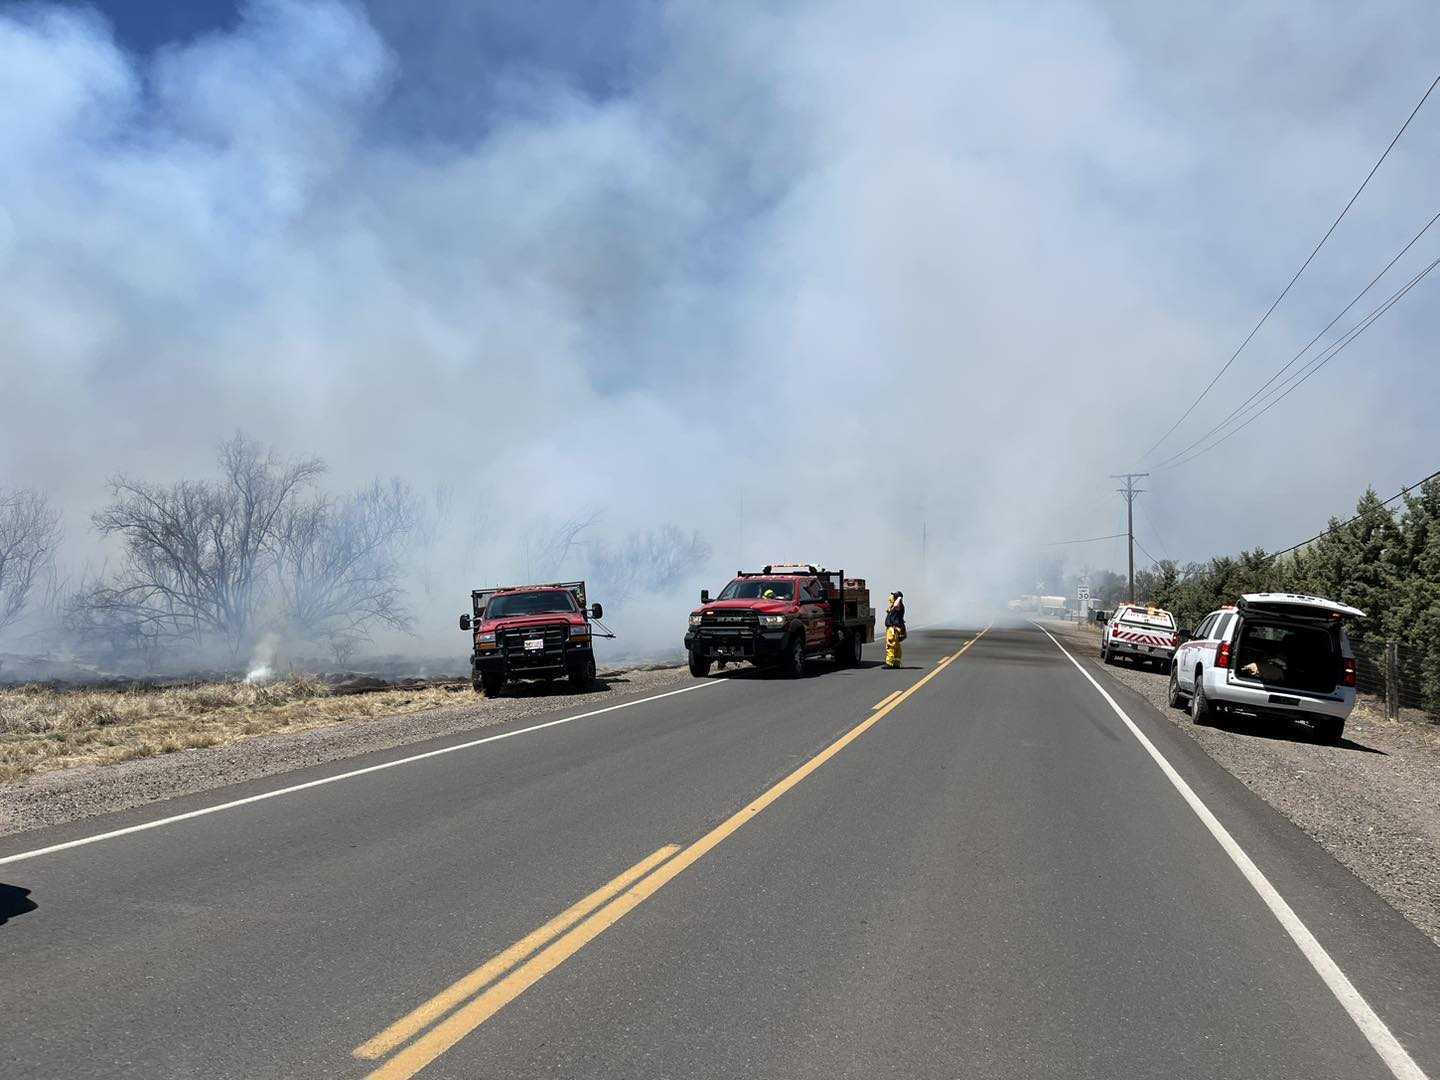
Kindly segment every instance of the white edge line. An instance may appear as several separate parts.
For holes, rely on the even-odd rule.
[[[0,865],[20,862],[40,856],[95,843],[215,813],[439,756],[599,715],[724,683],[729,680],[711,680],[649,697],[619,703],[599,709],[473,740],[290,786],[207,807],[69,841],[1,857]]]
[[[1426,1075],[1290,906],[1206,805],[1112,697],[1048,630],[1035,623],[1101,695],[1159,767],[1274,915],[1397,1080],[1427,1080]]]

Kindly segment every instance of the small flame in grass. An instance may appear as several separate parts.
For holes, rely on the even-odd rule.
[[[273,676],[273,670],[267,665],[260,665],[249,672],[245,678],[244,683],[252,685],[261,685],[272,680]]]

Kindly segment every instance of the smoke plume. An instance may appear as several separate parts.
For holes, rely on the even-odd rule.
[[[539,4],[534,14],[440,3],[421,21],[405,4],[255,0],[197,36],[136,46],[95,10],[51,4],[0,7],[0,146],[1,486],[42,487],[64,511],[67,561],[96,564],[112,554],[88,525],[116,472],[163,484],[206,474],[218,443],[237,429],[291,457],[322,456],[337,491],[398,475],[437,506],[414,555],[415,649],[464,651],[453,625],[472,588],[526,574],[534,544],[568,521],[589,523],[555,573],[576,573],[671,526],[710,553],[702,569],[626,579],[635,616],[616,623],[637,649],[677,644],[692,594],[740,566],[793,558],[822,561],[905,592],[919,623],[1031,589],[1041,542],[1114,533],[1124,509],[1105,476],[1128,468],[1194,397],[1303,259],[1433,75],[1440,11],[1423,3],[1300,11],[1284,3],[1189,17],[1150,4],[617,4],[607,18]],[[1314,531],[1370,482],[1387,492],[1433,469],[1436,305],[1425,288],[1262,422],[1195,464],[1151,477],[1141,537],[1156,557],[1196,558],[1243,545],[1282,546]],[[1188,440],[1225,414],[1339,309],[1429,215],[1440,115],[1424,112],[1314,266],[1177,438]],[[1123,566],[1121,547],[1068,549],[1071,565]],[[1435,257],[1438,235],[1394,272]]]

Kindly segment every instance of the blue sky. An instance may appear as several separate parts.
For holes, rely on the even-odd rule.
[[[441,128],[438,133],[454,137],[485,121],[497,78],[506,72],[542,73],[561,79],[597,99],[624,92],[652,41],[661,4],[644,0],[547,0],[537,3],[472,3],[443,0],[424,4],[371,0],[361,5],[374,26],[403,61],[394,105],[412,130]],[[180,4],[103,0],[92,5],[113,23],[118,38],[127,47],[143,54],[211,32],[232,30],[239,20],[240,4],[201,0]]]
[[[1112,533],[1124,510],[1105,476],[1131,466],[1239,342],[1338,211],[1435,72],[1440,10],[1427,2],[1181,8],[1120,0],[1019,5],[832,3],[426,4],[267,0],[243,6],[102,3],[103,26],[72,5],[0,5],[0,90],[26,105],[0,126],[0,321],[12,329],[0,372],[18,405],[0,434],[0,475],[49,485],[77,538],[116,469],[168,480],[202,471],[217,438],[238,426],[290,453],[324,454],[338,484],[396,472],[418,485],[455,481],[517,531],[593,504],[616,533],[669,520],[706,533],[726,567],[835,543],[813,506],[836,499],[858,505],[843,560],[915,570],[920,519],[929,521],[929,563],[992,579],[1030,562],[1036,540]],[[1309,536],[1372,483],[1385,495],[1437,467],[1440,308],[1430,281],[1271,415],[1207,457],[1152,482],[1145,546],[1181,560]],[[1429,106],[1290,297],[1177,437],[1188,443],[1282,364],[1433,214],[1440,100]],[[1418,244],[1397,275],[1440,255],[1438,234]],[[1097,565],[1121,566],[1119,550],[1075,553]],[[742,489],[747,499],[746,551],[735,518]]]

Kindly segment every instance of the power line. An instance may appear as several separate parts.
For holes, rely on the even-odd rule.
[[[1060,546],[1065,545],[1089,543],[1120,538],[1124,538],[1127,534],[1122,532],[1110,535],[1091,538],[1066,540],[1062,541],[1044,543],[1038,546]]]
[[[1152,564],[1158,567],[1160,565],[1160,561],[1158,560],[1145,549],[1138,539],[1136,539],[1135,544],[1147,558],[1149,558]]]
[[[1150,528],[1163,552],[1168,559],[1168,545],[1161,534],[1159,529],[1155,526],[1152,518],[1149,514],[1145,504],[1142,504],[1142,514]]]
[[[1268,554],[1266,560],[1272,560],[1296,551],[1332,533],[1340,530],[1359,520],[1365,515],[1361,513],[1328,527],[1318,534],[1284,549]],[[1433,480],[1440,479],[1440,470],[1438,470],[1403,488],[1396,494],[1378,503],[1383,507],[1395,502]],[[1160,562],[1136,539],[1135,544],[1157,567]],[[1128,534],[1121,533],[1113,536],[1094,538],[1098,540],[1122,538]],[[1088,541],[1067,541],[1059,543],[1082,542]]]
[[[1147,458],[1176,430],[1201,402],[1262,327],[1315,257],[1361,194],[1440,81],[1438,74],[1355,192],[1304,262],[1241,343],[1193,402],[1170,427],[1141,457],[1142,461]]]
[[[1179,460],[1156,466],[1157,469],[1173,469],[1186,464],[1213,449],[1237,434],[1271,409],[1321,369],[1387,312],[1440,263],[1437,258],[1425,267],[1400,289],[1324,350],[1304,368],[1281,384],[1284,389],[1229,432],[1198,450]]]
[[[1295,551],[1359,520],[1364,514],[1357,514],[1328,528],[1320,533],[1292,546],[1270,554],[1267,558],[1274,559]],[[1440,469],[1408,487],[1403,488],[1395,495],[1381,502],[1380,506],[1387,506],[1430,481],[1440,477]]]
[[[1221,430],[1257,398],[1264,394],[1269,387],[1307,353],[1310,349],[1322,337],[1362,299],[1440,218],[1438,211],[1425,225],[1347,305],[1318,332],[1300,351],[1278,370],[1258,389],[1221,421],[1186,447],[1172,454],[1157,464],[1155,468],[1164,468]]]

